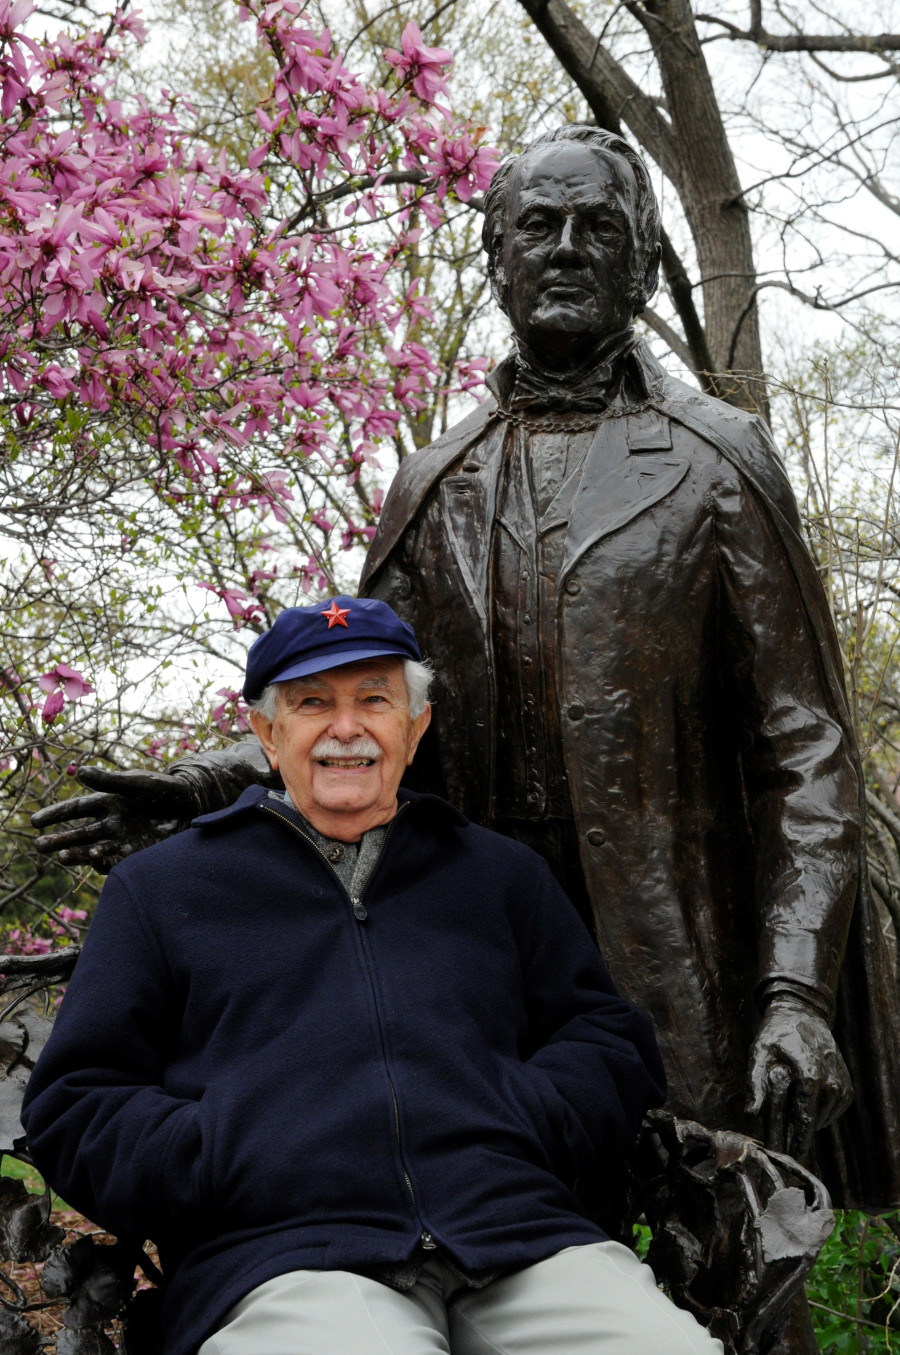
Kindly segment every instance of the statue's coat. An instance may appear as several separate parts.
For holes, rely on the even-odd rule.
[[[817,1135],[816,1163],[839,1205],[874,1209],[900,1204],[900,1105],[896,1001],[887,955],[869,897],[859,826],[864,817],[864,789],[844,690],[840,652],[823,588],[801,535],[798,511],[783,467],[763,422],[667,377],[643,347],[636,353],[648,398],[630,412],[600,419],[570,515],[558,588],[557,630],[560,728],[582,864],[603,952],[620,987],[653,1016],[669,1074],[671,1108],[715,1128],[744,1129],[749,1051],[758,1018],[753,992],[766,981],[800,984],[826,1006],[837,991],[836,1037],[853,1077],[856,1099],[837,1127]],[[438,674],[431,747],[420,752],[428,781],[477,820],[491,823],[495,719],[490,623],[490,558],[503,444],[498,403],[490,398],[445,436],[404,462],[389,492],[359,591],[384,598],[412,623]]]

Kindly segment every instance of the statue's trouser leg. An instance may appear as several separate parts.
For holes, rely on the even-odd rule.
[[[721,1343],[712,1339],[691,1315],[676,1308],[656,1287],[650,1269],[617,1243],[600,1243],[569,1249],[473,1291],[438,1259],[429,1260],[412,1291],[401,1293],[374,1280],[339,1271],[299,1271],[262,1284],[233,1309],[218,1332],[203,1344],[198,1355],[336,1355],[478,1355],[650,1355],[724,1355]]]

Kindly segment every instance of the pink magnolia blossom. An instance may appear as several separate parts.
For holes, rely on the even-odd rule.
[[[190,752],[195,751],[198,743],[186,724],[183,728],[181,736],[177,741],[176,748],[179,752]]]
[[[36,955],[47,954],[53,949],[53,941],[45,937],[36,936],[28,925],[22,925],[8,931],[5,938],[5,949],[12,954]]]
[[[249,732],[250,726],[247,707],[240,692],[225,686],[217,690],[216,695],[224,697],[223,701],[213,708],[211,717],[213,722],[222,733],[240,733]]]
[[[265,619],[265,612],[259,604],[248,600],[246,592],[238,589],[231,589],[217,586],[207,582],[201,581],[200,586],[208,589],[214,593],[224,602],[227,610],[234,623],[234,629],[240,629],[245,622]]]
[[[73,909],[65,905],[61,905],[54,910],[56,915],[62,922],[73,922],[82,921],[87,918],[87,912],[83,909]]]
[[[87,695],[94,693],[95,689],[79,672],[61,661],[55,668],[44,674],[39,679],[39,688],[46,693],[52,693],[61,688],[66,700],[77,702]]]
[[[320,561],[315,554],[311,554],[306,564],[295,566],[295,572],[301,576],[301,588],[304,593],[309,593],[313,585],[320,592],[328,588],[330,582],[327,575],[321,567]]]
[[[41,719],[47,726],[51,725],[64,708],[64,697],[61,690],[55,690],[50,692],[45,701],[41,710]]]
[[[405,27],[401,39],[402,53],[389,48],[384,54],[385,60],[409,79],[417,96],[426,104],[434,103],[437,93],[448,93],[444,70],[452,61],[452,53],[444,49],[426,47],[421,32],[416,24],[410,20]]]
[[[348,548],[371,537],[372,524],[356,525],[344,509],[327,514],[298,494],[298,467],[309,465],[314,479],[334,481],[328,503],[353,503],[348,494],[407,412],[422,409],[440,376],[435,362],[408,336],[429,306],[415,284],[407,289],[397,262],[421,232],[410,213],[439,226],[449,197],[465,200],[486,187],[495,162],[482,129],[460,122],[441,104],[451,53],[426,46],[415,23],[405,25],[399,52],[387,51],[388,78],[363,79],[296,0],[245,0],[240,9],[263,51],[276,59],[271,89],[256,111],[257,141],[244,164],[194,142],[184,127],[183,102],[176,94],[126,101],[115,93],[120,45],[144,39],[143,21],[118,8],[110,32],[65,33],[39,41],[21,31],[32,0],[0,0],[0,372],[0,397],[9,405],[21,444],[50,463],[63,443],[76,464],[88,464],[102,451],[105,430],[134,427],[152,455],[143,487],[166,505],[226,519],[245,513],[257,528],[291,522],[302,532],[310,522]],[[249,562],[244,573],[209,587],[236,628],[265,619],[257,596],[265,576]],[[94,688],[62,663],[41,678],[46,724]],[[314,554],[294,572],[304,590],[327,587],[327,572]],[[459,366],[456,390],[476,385],[479,368]],[[386,182],[398,166],[414,171],[417,182],[398,186]],[[77,439],[67,433],[73,414],[80,420]],[[123,551],[136,544],[121,534]]]
[[[78,671],[63,663],[59,663],[55,668],[42,675],[39,679],[39,688],[48,695],[41,709],[41,718],[44,724],[51,725],[63,710],[65,701],[76,702],[93,693],[95,689]]]
[[[56,946],[69,944],[73,938],[77,938],[82,930],[77,924],[87,921],[87,910],[61,905],[46,917],[41,924],[47,934],[37,933],[29,923],[21,923],[9,929],[2,938],[5,951],[13,954],[36,955],[47,954]]]

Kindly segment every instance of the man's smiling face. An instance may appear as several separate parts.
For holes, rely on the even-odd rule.
[[[293,804],[321,834],[353,842],[367,829],[389,821],[396,811],[398,785],[430,720],[430,706],[413,721],[410,714],[402,661],[392,658],[359,661],[281,684],[274,722],[253,711],[250,720],[273,766],[280,771]]]
[[[636,250],[635,226],[637,188],[632,170],[622,157],[599,152],[573,141],[558,142],[527,155],[513,171],[507,188],[506,225],[500,251],[500,297],[516,334],[551,368],[583,362],[590,350],[628,327],[632,320],[632,282]]]

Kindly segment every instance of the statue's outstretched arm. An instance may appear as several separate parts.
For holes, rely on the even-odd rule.
[[[225,749],[185,755],[166,772],[137,770],[113,771],[99,767],[78,768],[77,779],[93,793],[61,801],[36,812],[31,821],[40,834],[35,845],[43,853],[57,853],[62,864],[89,864],[104,874],[125,856],[187,827],[195,816],[229,806],[251,783],[281,788],[279,773],[273,771],[257,738],[247,738]]]

